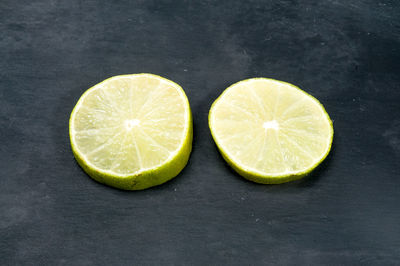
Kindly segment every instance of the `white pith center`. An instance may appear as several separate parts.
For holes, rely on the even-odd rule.
[[[267,130],[270,129],[279,130],[279,125],[277,121],[275,120],[270,120],[272,121],[267,121],[263,123],[263,127]]]
[[[138,126],[140,124],[140,120],[136,119],[133,119],[129,120],[125,120],[125,126],[126,130],[130,131],[133,127]]]

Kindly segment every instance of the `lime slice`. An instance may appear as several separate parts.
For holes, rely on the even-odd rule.
[[[121,189],[132,190],[138,190],[161,184],[176,176],[186,165],[191,151],[192,143],[192,118],[188,100],[182,88],[175,83],[162,77],[150,74],[133,74],[112,77],[96,85],[85,92],[81,97],[72,112],[69,125],[71,146],[76,159],[81,166],[91,177],[99,182]]]
[[[224,159],[242,176],[257,183],[274,184],[286,182],[301,178],[310,172],[323,161],[330,151],[333,137],[333,128],[331,120],[323,107],[318,100],[291,84],[271,79],[261,78],[254,78],[239,82],[227,88],[211,107],[209,115],[209,124],[212,135]]]

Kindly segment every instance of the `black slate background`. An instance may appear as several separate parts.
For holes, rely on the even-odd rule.
[[[400,5],[398,1],[337,0],[315,1],[117,1],[1,0],[0,8],[0,265],[364,265],[395,265],[400,263],[400,68]],[[110,76],[141,72],[158,74],[181,84],[188,95],[194,116],[194,145],[189,164],[177,178],[159,187],[137,192],[126,192],[107,187],[91,180],[76,163],[69,146],[68,119],[74,105],[86,89]],[[328,158],[312,176],[301,181],[282,185],[258,185],[245,180],[230,170],[217,151],[208,129],[207,116],[212,101],[229,85],[240,80],[256,76],[271,77],[296,84],[319,99],[323,103],[334,122],[335,134],[333,150]]]

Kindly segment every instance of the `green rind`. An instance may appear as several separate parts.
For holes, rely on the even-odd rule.
[[[286,82],[268,78],[252,78],[240,81],[233,84],[223,91],[223,92],[212,104],[209,112],[208,121],[209,126],[211,134],[218,149],[225,161],[240,175],[246,179],[257,183],[264,184],[279,184],[297,180],[302,178],[308,175],[317,167],[323,162],[328,155],[330,151],[332,146],[333,138],[334,133],[333,124],[328,114],[323,106],[316,98],[292,84]],[[299,90],[315,100],[321,107],[325,114],[327,119],[330,124],[332,131],[330,138],[329,148],[320,161],[304,171],[300,171],[294,174],[282,175],[279,176],[275,175],[263,175],[256,172],[243,170],[239,165],[232,160],[222,148],[213,132],[211,124],[211,117],[213,109],[215,105],[225,92],[229,90],[233,86],[239,83],[254,79],[258,79],[273,80],[278,82],[287,84]]]
[[[175,84],[180,88],[185,96],[186,103],[189,111],[188,129],[185,136],[185,140],[179,150],[177,155],[160,167],[144,171],[134,175],[128,176],[114,176],[106,172],[99,171],[88,165],[79,153],[73,142],[71,134],[70,135],[70,140],[71,146],[74,156],[78,163],[89,176],[100,183],[123,190],[141,190],[162,184],[177,176],[183,169],[186,165],[189,159],[192,150],[193,130],[193,119],[188,99],[181,86],[173,82]],[[69,129],[71,133],[71,126],[72,114],[75,112],[76,105],[71,113],[69,124]],[[81,97],[86,93],[94,87],[90,87]],[[153,74],[140,73],[143,74],[157,76]],[[166,80],[165,78],[158,76],[159,77]]]

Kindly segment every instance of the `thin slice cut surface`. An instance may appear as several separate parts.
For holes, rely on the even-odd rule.
[[[267,78],[254,78],[239,82],[227,88],[211,107],[209,115],[209,124],[212,135],[224,159],[240,174],[246,178],[255,182],[269,184],[288,182],[303,177],[309,173],[324,160],[330,150],[333,138],[333,128],[332,123],[324,108],[319,101],[292,84]]]
[[[70,119],[70,139],[73,152],[78,162],[91,177],[100,182],[118,188],[130,190],[143,189],[163,183],[177,175],[187,163],[191,151],[192,135],[192,119],[188,100],[182,88],[174,82],[152,74],[133,74],[112,77],[92,87],[83,94],[72,112]]]

